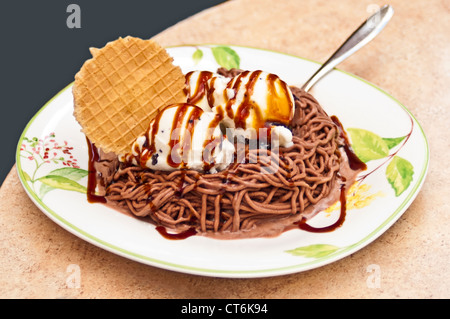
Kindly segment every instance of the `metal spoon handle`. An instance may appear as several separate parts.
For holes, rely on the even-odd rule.
[[[357,29],[353,33],[336,51],[313,75],[302,87],[303,90],[307,91],[320,79],[337,65],[364,46],[377,36],[386,25],[393,15],[393,8],[389,5],[385,5],[374,14],[371,16]]]

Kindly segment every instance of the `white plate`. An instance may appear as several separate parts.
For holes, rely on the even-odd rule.
[[[366,81],[336,69],[322,79],[314,88],[313,93],[329,115],[336,115],[347,129],[353,128],[352,142],[356,151],[366,147],[365,153],[369,158],[367,172],[372,172],[363,182],[357,192],[349,195],[346,221],[343,226],[330,233],[311,233],[300,230],[291,230],[275,238],[266,239],[218,240],[195,236],[182,240],[168,240],[159,235],[154,226],[126,216],[100,204],[89,204],[84,193],[87,180],[85,173],[88,167],[88,150],[86,140],[73,116],[72,83],[51,100],[34,116],[26,127],[18,144],[16,160],[19,177],[28,195],[47,216],[66,230],[91,243],[111,252],[142,263],[162,268],[186,273],[220,277],[257,277],[272,276],[304,271],[331,263],[359,250],[377,238],[391,226],[411,204],[423,183],[428,168],[429,154],[426,138],[420,126],[408,110],[390,95]],[[251,70],[260,69],[277,74],[290,85],[301,85],[318,67],[317,63],[293,56],[259,49],[235,46],[208,45],[169,47],[169,52],[184,72],[197,69],[214,71],[220,65]],[[322,212],[311,221],[310,225],[330,224],[337,215],[337,210],[333,212]],[[391,139],[409,135],[401,141]]]

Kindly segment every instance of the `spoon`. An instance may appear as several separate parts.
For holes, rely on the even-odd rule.
[[[313,75],[309,79],[302,87],[302,90],[309,91],[313,85],[336,66],[368,43],[380,33],[381,31],[387,24],[393,15],[394,11],[390,5],[385,5],[371,16],[357,29],[353,33]]]

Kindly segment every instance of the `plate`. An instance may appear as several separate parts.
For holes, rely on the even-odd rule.
[[[24,130],[17,147],[16,159],[18,174],[25,191],[40,210],[61,227],[90,243],[116,254],[145,264],[183,273],[218,277],[241,278],[274,276],[310,270],[339,260],[363,248],[376,239],[397,221],[418,194],[428,169],[429,151],[425,135],[416,119],[402,104],[383,90],[360,78],[339,70],[333,70],[314,87],[312,93],[330,115],[337,116],[347,131],[355,152],[365,160],[368,167],[348,195],[346,220],[342,226],[330,233],[313,233],[297,229],[288,231],[275,238],[261,238],[234,240],[220,240],[194,236],[181,240],[169,240],[162,237],[151,224],[134,219],[100,204],[89,204],[86,199],[88,148],[85,137],[73,116],[72,84],[68,85],[45,105],[30,121]],[[254,48],[212,44],[202,44],[166,48],[185,73],[192,70],[215,70],[220,66],[254,70],[259,69],[277,74],[290,85],[300,86],[319,67],[319,63],[294,56]],[[339,207],[332,207],[320,213],[309,222],[311,226],[330,224],[338,217]]]

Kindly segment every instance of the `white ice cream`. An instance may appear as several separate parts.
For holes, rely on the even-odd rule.
[[[192,98],[192,103],[199,106],[204,110],[223,114],[222,125],[230,129],[234,129],[236,134],[244,135],[247,139],[257,139],[260,128],[273,127],[272,136],[274,140],[279,141],[281,147],[289,147],[292,143],[292,133],[288,128],[276,124],[288,125],[294,114],[294,99],[291,91],[284,81],[274,74],[261,71],[246,71],[231,79],[208,71],[194,71],[187,74],[188,101]]]
[[[223,170],[233,161],[235,152],[234,144],[228,140],[227,135],[232,141],[237,136],[264,143],[271,143],[272,147],[288,147],[292,145],[292,132],[286,127],[290,122],[294,113],[294,99],[289,87],[276,75],[261,71],[245,71],[231,79],[209,71],[193,71],[186,75],[187,102],[168,106],[153,119],[146,133],[135,140],[131,153],[121,156],[120,160],[156,170],[169,171],[188,169],[212,173]],[[227,130],[225,135],[220,128]]]
[[[224,169],[233,161],[234,151],[234,145],[223,136],[217,121],[213,112],[205,112],[195,105],[175,104],[164,109],[161,114],[150,123],[149,128],[145,134],[137,138],[132,148],[132,152],[122,157],[121,161],[130,161],[135,165],[141,165],[155,170],[170,171],[177,170],[182,168],[200,171],[216,172]]]

